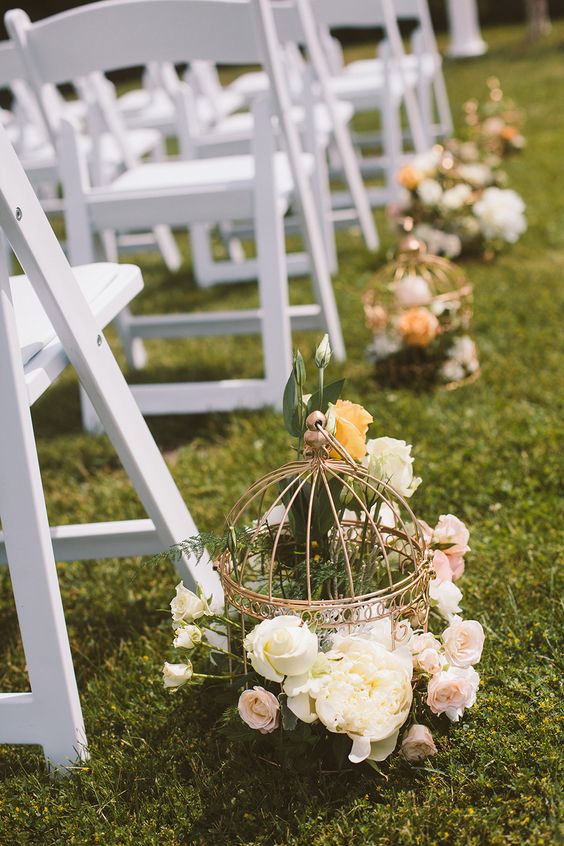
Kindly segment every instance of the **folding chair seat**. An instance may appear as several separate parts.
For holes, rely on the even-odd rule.
[[[140,269],[126,265],[99,264],[71,269],[44,214],[4,129],[0,126],[0,238],[7,238],[27,275],[9,278],[5,264],[0,260],[0,452],[0,563],[8,564],[31,690],[27,692],[0,692],[0,743],[40,744],[51,767],[66,768],[87,757],[86,738],[55,566],[55,560],[100,559],[150,554],[193,535],[197,530],[103,335],[103,327],[142,289]],[[70,361],[149,516],[147,520],[49,527],[30,409]],[[208,559],[198,562],[197,579],[206,593],[221,602],[222,586]],[[194,561],[183,555],[176,566],[185,583],[195,586]]]
[[[143,338],[252,334],[261,334],[264,360],[264,378],[214,382],[135,385],[132,390],[145,414],[188,413],[243,407],[279,406],[291,359],[291,326],[329,331],[335,356],[344,358],[344,347],[326,257],[324,239],[306,169],[300,139],[290,118],[290,105],[269,3],[264,0],[113,0],[80,7],[33,24],[20,9],[6,14],[6,25],[20,52],[32,86],[40,97],[42,86],[151,62],[224,61],[234,64],[257,62],[267,70],[272,83],[270,96],[256,104],[254,154],[244,161],[237,157],[220,169],[217,161],[147,163],[135,166],[109,185],[91,186],[72,123],[62,120],[59,131],[59,150],[67,213],[67,235],[72,263],[88,263],[96,259],[96,238],[105,231],[128,232],[143,231],[156,225],[191,227],[193,250],[200,235],[207,240],[206,227],[227,221],[253,221],[258,257],[248,264],[248,278],[259,278],[260,308],[236,312],[132,316],[126,309],[116,321],[130,365],[138,366],[144,362]],[[292,184],[292,201],[301,215],[316,303],[289,308],[283,218],[289,197],[272,127],[271,115],[276,114]],[[181,84],[175,93],[181,145],[189,145],[185,120],[189,93]],[[62,56],[59,45],[72,42],[74,50]],[[87,414],[86,425],[97,425]]]

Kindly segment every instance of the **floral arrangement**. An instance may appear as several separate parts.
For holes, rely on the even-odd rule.
[[[497,167],[498,159],[478,161],[472,160],[471,150],[475,148],[470,142],[467,146],[453,142],[447,148],[437,145],[428,153],[417,155],[399,170],[397,178],[403,192],[397,204],[390,209],[391,216],[399,222],[407,217],[414,221],[416,235],[424,240],[432,252],[454,257],[463,252],[477,251],[495,253],[508,243],[515,243],[527,227],[524,202],[515,191],[503,187],[507,178]]]
[[[367,349],[367,359],[376,365],[376,376],[391,386],[409,383],[421,388],[435,382],[451,387],[475,379],[479,374],[479,362],[475,343],[469,333],[472,311],[472,289],[461,270],[448,260],[429,253],[420,239],[408,235],[401,243],[398,258],[384,266],[373,278],[370,289],[362,296],[367,328],[372,332],[372,340]]]
[[[520,151],[526,146],[526,140],[522,133],[522,128],[525,116],[522,110],[517,107],[513,100],[506,98],[501,88],[499,79],[491,76],[487,81],[487,86],[489,90],[487,99],[482,103],[473,98],[466,102],[463,107],[466,139],[473,144],[482,156],[494,156],[502,158],[513,152]]]
[[[210,599],[179,584],[171,604],[175,657],[163,665],[164,686],[173,694],[188,683],[205,684],[213,678],[215,701],[218,682],[224,683],[228,704],[220,725],[232,744],[241,743],[266,760],[298,768],[329,761],[334,765],[368,763],[375,767],[398,749],[406,760],[415,765],[438,752],[432,730],[443,719],[457,722],[475,702],[480,678],[474,668],[480,659],[485,638],[481,624],[460,617],[462,594],[456,582],[462,576],[470,532],[453,514],[442,515],[433,529],[415,518],[407,503],[422,482],[413,472],[412,446],[390,436],[366,439],[373,417],[360,405],[340,398],[343,382],[324,385],[324,372],[331,355],[327,337],[315,353],[320,385],[313,395],[305,395],[305,365],[298,352],[283,400],[286,427],[307,458],[281,468],[277,490],[282,491],[263,517],[239,530],[228,517],[225,536],[189,538],[180,548],[196,551],[206,542],[224,580],[226,571],[242,583],[242,569],[251,569],[254,603],[247,613],[234,614],[230,603],[219,613]],[[388,577],[399,577],[389,589],[351,599],[355,585],[368,576],[377,585],[380,571],[387,569]],[[413,576],[411,594],[400,606],[394,606],[395,587]],[[279,605],[271,612],[273,572],[280,581]],[[249,490],[249,502],[269,489],[256,482]],[[354,584],[348,584],[339,551],[347,550],[348,574]],[[292,606],[291,591],[297,588],[301,598]],[[303,524],[303,506],[308,502],[310,514]],[[409,527],[400,514],[412,515]],[[301,482],[292,489],[292,474]],[[282,506],[284,515],[271,514]],[[349,614],[340,615],[347,602]],[[312,487],[299,501],[308,483]],[[305,574],[308,567],[319,576]],[[338,511],[327,508],[328,499]],[[417,564],[411,573],[408,562]]]

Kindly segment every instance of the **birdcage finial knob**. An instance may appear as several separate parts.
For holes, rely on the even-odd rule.
[[[317,410],[310,413],[306,419],[306,431],[304,434],[304,445],[308,451],[319,452],[326,451],[328,440],[324,431],[327,420],[326,415],[322,412]]]

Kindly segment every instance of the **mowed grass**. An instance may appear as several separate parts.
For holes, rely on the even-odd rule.
[[[412,502],[417,513],[430,523],[449,510],[471,526],[471,552],[463,582],[465,616],[481,619],[488,634],[478,702],[461,723],[437,733],[438,755],[416,770],[395,756],[380,776],[361,766],[336,774],[288,775],[265,762],[238,757],[215,729],[222,710],[211,692],[189,691],[172,698],[162,689],[160,668],[171,638],[167,606],[176,583],[172,568],[131,560],[61,564],[58,572],[92,757],[68,779],[50,780],[38,748],[0,746],[0,842],[3,846],[203,844],[210,846],[357,846],[435,844],[548,845],[555,842],[558,814],[559,663],[562,584],[558,585],[562,424],[557,403],[562,390],[562,336],[564,257],[564,196],[562,177],[564,134],[564,24],[558,23],[546,43],[527,49],[521,27],[486,31],[490,52],[483,59],[445,65],[454,115],[467,97],[483,94],[487,75],[498,74],[506,91],[528,110],[526,151],[506,163],[511,182],[528,203],[529,231],[490,266],[473,260],[465,265],[475,287],[475,328],[484,371],[478,384],[457,391],[425,394],[378,389],[363,358],[367,338],[360,306],[361,292],[393,240],[381,213],[377,217],[385,243],[381,257],[369,256],[355,234],[339,234],[340,271],[334,283],[348,348],[347,364],[332,371],[347,375],[346,397],[364,403],[375,417],[372,433],[404,438],[414,444],[417,474],[425,480]],[[278,414],[265,412],[150,419],[149,424],[200,527],[218,529],[226,511],[251,480],[292,454]],[[81,430],[75,379],[67,373],[33,411],[50,519],[62,523],[143,516],[140,506],[106,438],[86,436]],[[151,344],[150,380],[260,374],[259,341],[245,338]],[[147,285],[134,310],[216,308],[255,301],[253,285],[198,291],[187,266],[178,275],[167,275],[157,257],[139,256]],[[27,678],[7,571],[0,574],[0,690],[27,689]],[[297,338],[307,360],[319,338],[306,334]],[[307,299],[307,286],[292,282],[292,300]]]

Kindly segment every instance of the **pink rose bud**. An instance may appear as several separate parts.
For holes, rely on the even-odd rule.
[[[404,737],[401,746],[401,752],[405,759],[411,763],[418,763],[437,753],[437,749],[430,731],[426,726],[419,724],[413,724]]]

